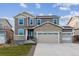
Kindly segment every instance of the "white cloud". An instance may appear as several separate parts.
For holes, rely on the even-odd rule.
[[[59,7],[60,10],[65,10],[63,11],[71,10],[71,6],[77,5],[78,4],[66,3],[57,3],[59,4],[54,4],[53,7]]]
[[[79,16],[79,11],[70,11],[70,14],[69,15],[61,16],[61,19],[66,18],[71,18],[73,16]]]
[[[63,6],[68,7],[72,4],[62,3],[57,3],[52,5],[54,6],[52,7],[62,6],[65,7]]]
[[[66,10],[64,11],[69,10],[71,9],[68,7],[59,7],[60,10]]]
[[[50,13],[48,15],[50,16],[54,14]]]
[[[36,8],[40,8],[42,6],[38,3],[34,4],[36,5]]]
[[[21,5],[22,7],[27,8],[27,5],[23,3],[20,3],[20,7]]]
[[[69,21],[71,17],[71,15],[67,15],[65,16],[61,16],[60,19],[60,25],[62,26],[66,26],[66,25]]]
[[[66,18],[71,18],[73,16],[71,15],[64,15],[66,16],[62,16],[59,18],[63,20],[64,18],[68,19]]]
[[[79,16],[79,11],[72,11],[69,13],[73,16]]]
[[[43,16],[44,14],[45,13],[40,13],[39,16]]]

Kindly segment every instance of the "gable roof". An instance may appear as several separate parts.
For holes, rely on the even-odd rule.
[[[79,17],[79,16],[73,16],[73,18],[72,16],[67,24],[68,25],[74,17]]]
[[[25,14],[33,17],[36,17],[31,14],[27,12],[22,12],[17,15],[13,17],[15,18],[20,15],[22,15],[26,17]]]
[[[48,23],[54,25],[55,26],[63,29],[61,26],[54,24],[51,22],[49,21],[47,21],[43,23],[32,28],[36,28],[39,27]]]
[[[72,16],[67,24],[68,25],[71,21],[73,17]]]

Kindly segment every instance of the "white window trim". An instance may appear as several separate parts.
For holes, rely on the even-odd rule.
[[[19,30],[25,30],[23,29],[18,29],[18,35],[20,36],[24,36],[24,32],[23,31],[23,35],[19,35]]]
[[[40,20],[40,25],[41,23],[41,19],[37,19],[36,23],[37,23],[38,26],[38,20]]]
[[[18,18],[18,25],[19,25],[23,26],[24,24],[24,18]],[[19,19],[23,19],[23,24],[19,24]]]

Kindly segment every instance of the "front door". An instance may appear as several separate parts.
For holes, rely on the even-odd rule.
[[[34,30],[33,29],[29,29],[28,31],[28,35],[29,39],[33,39]]]

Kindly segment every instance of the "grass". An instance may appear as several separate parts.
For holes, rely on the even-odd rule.
[[[24,44],[26,45],[21,45],[17,46],[9,47],[0,48],[0,56],[24,56],[28,54],[32,46],[32,44]]]

